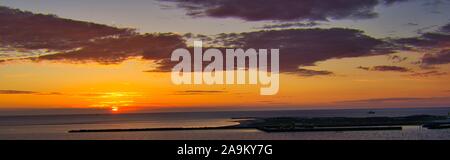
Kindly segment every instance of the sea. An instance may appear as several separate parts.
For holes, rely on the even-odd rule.
[[[268,133],[254,129],[212,130],[178,131],[164,131],[120,132],[98,133],[68,133],[69,130],[92,129],[115,129],[148,128],[191,127],[211,127],[232,125],[238,123],[237,119],[242,118],[285,117],[355,117],[388,116],[431,115],[449,115],[450,108],[410,108],[408,109],[350,109],[328,110],[304,110],[238,111],[194,112],[139,113],[127,114],[88,114],[66,115],[36,115],[0,116],[0,140],[450,140],[450,129],[429,130],[420,126],[403,126],[403,130],[381,131],[355,131],[333,132],[302,132]],[[375,114],[368,114],[369,110],[375,112]]]

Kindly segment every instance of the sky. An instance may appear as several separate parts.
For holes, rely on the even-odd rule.
[[[35,110],[54,109],[93,109],[120,113],[171,110],[181,111],[202,110],[229,110],[347,108],[397,108],[420,107],[450,107],[450,0],[353,0],[343,1],[321,0],[244,0],[130,0],[126,2],[117,0],[80,0],[76,1],[62,0],[0,0],[0,109],[7,110],[31,109]],[[277,95],[259,96],[260,85],[173,85],[169,70],[174,66],[168,60],[172,51],[178,48],[189,48],[194,40],[203,40],[207,46],[225,48],[235,47],[248,48],[280,48],[280,89]]]

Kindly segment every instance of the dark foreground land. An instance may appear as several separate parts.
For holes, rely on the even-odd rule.
[[[360,118],[338,117],[310,118],[283,117],[271,118],[252,118],[244,120],[236,120],[240,123],[237,125],[214,127],[183,128],[146,128],[124,129],[105,129],[83,130],[72,130],[68,133],[106,132],[126,132],[149,131],[164,131],[209,130],[232,129],[256,129],[267,132],[298,132],[321,131],[359,131],[382,130],[402,130],[401,126],[410,125],[419,125],[429,129],[443,129],[450,128],[450,121],[447,116],[416,115],[417,116],[397,117],[368,117]]]

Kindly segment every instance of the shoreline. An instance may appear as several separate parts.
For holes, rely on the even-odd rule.
[[[412,125],[416,125],[431,129],[446,129],[450,122],[447,116],[416,115],[415,116],[397,117],[366,117],[360,118],[338,117],[307,118],[289,117],[257,118],[248,119],[248,117],[234,122],[240,123],[236,125],[212,127],[194,127],[186,128],[182,127],[166,128],[141,128],[119,129],[89,129],[71,130],[67,133],[76,133],[121,132],[128,132],[175,131],[213,130],[247,129],[254,129],[266,132],[308,132],[331,131],[368,131],[391,130],[402,130],[402,126]],[[445,123],[440,123],[436,125],[436,121],[445,121]],[[235,120],[238,118],[230,118]]]
[[[252,128],[240,127],[236,125],[234,126],[230,126],[210,127],[200,127],[182,128],[183,127],[177,128],[144,128],[124,129],[99,129],[79,130],[71,130],[67,132],[69,133],[80,133],[99,132],[134,132],[153,131],[184,131],[203,130],[216,130],[235,129],[254,129]]]

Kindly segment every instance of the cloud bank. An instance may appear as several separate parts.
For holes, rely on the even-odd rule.
[[[374,11],[374,8],[379,5],[389,5],[398,2],[407,1],[405,0],[323,0],[159,0],[166,2],[172,2],[176,3],[177,7],[187,10],[187,15],[197,17],[202,16],[218,18],[227,18],[229,17],[242,19],[248,21],[259,21],[263,20],[280,21],[294,21],[301,20],[324,21],[332,19],[367,19],[377,17],[378,14]]]
[[[0,6],[0,36],[0,48],[8,48],[8,53],[13,54],[13,52],[22,51],[29,53],[34,61],[47,60],[74,62],[80,62],[93,61],[105,64],[119,63],[131,57],[141,56],[142,58],[151,60],[161,58],[177,48],[184,47],[184,41],[181,36],[169,33],[139,34],[132,29],[124,28],[119,28],[98,24],[61,18],[51,15],[36,14],[29,12]],[[33,53],[38,52],[48,52],[42,56],[36,57]]]
[[[176,63],[169,61],[171,52],[178,48],[189,48],[184,39],[190,37],[170,33],[159,33],[141,34],[136,32],[132,29],[115,27],[87,22],[66,19],[51,15],[38,14],[0,6],[0,23],[4,24],[0,29],[0,48],[6,48],[10,50],[25,50],[31,53],[36,50],[46,50],[52,53],[28,58],[37,61],[58,61],[78,63],[95,62],[102,64],[116,64],[124,61],[131,57],[140,57],[145,60],[153,60],[160,66],[150,72],[168,72]],[[302,69],[303,66],[313,66],[318,62],[333,59],[353,57],[360,57],[391,54],[398,49],[406,49],[413,50],[418,49],[437,48],[441,51],[437,53],[430,53],[421,58],[421,65],[437,65],[449,63],[450,24],[444,26],[436,32],[424,33],[418,37],[400,38],[388,41],[371,37],[365,34],[361,30],[345,28],[332,28],[324,29],[316,28],[290,29],[284,28],[298,25],[306,25],[304,23],[287,23],[278,25],[268,26],[267,30],[239,33],[224,33],[211,36],[199,35],[210,45],[217,46],[221,49],[230,48],[280,49],[280,72],[296,74],[302,76],[327,75],[333,75],[333,73],[325,70],[319,71]],[[352,1],[333,1],[325,4],[335,4],[336,12],[350,11],[345,18],[353,14],[353,8],[383,4],[388,5],[399,1],[395,0],[389,1],[364,0],[351,3]],[[198,0],[189,0],[176,3],[185,4],[195,3],[202,5],[224,7],[238,2],[230,0],[214,0],[210,1]],[[371,68],[365,67],[359,69],[381,71],[409,72],[409,69],[397,66],[376,66]],[[324,1],[300,1],[304,4],[313,8],[330,7],[321,5]],[[276,2],[268,0],[260,3],[260,8]],[[322,20],[330,17],[325,13],[321,13],[322,16],[312,16]],[[402,62],[405,58],[393,56],[391,61]],[[291,1],[283,1],[274,5],[289,5]],[[246,5],[253,4],[257,1],[239,1]],[[300,14],[294,19],[311,16]],[[283,19],[283,15],[272,14],[277,18]],[[277,30],[271,30],[272,27],[281,28]],[[432,75],[432,73],[425,74],[421,75]],[[6,60],[0,60],[1,64]],[[312,23],[307,25],[316,25]]]

